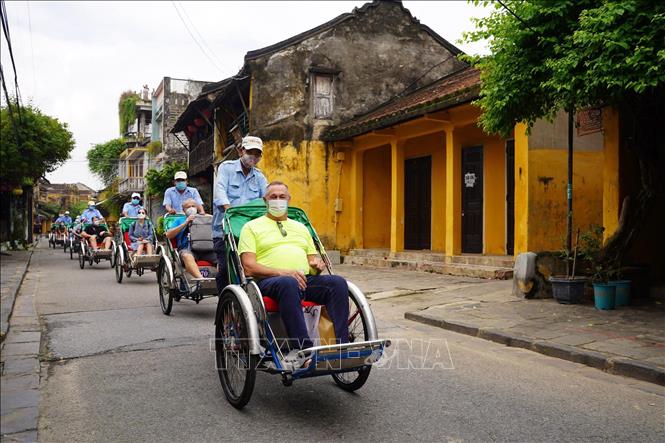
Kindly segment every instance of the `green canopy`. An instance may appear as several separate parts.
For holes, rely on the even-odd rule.
[[[138,220],[138,218],[134,217],[122,217],[119,221],[119,225],[122,233],[127,232],[128,232],[134,222]],[[146,219],[146,223],[151,224],[151,222],[147,217]]]
[[[164,231],[167,231],[183,223],[187,216],[183,214],[175,214],[173,215],[168,215],[164,216],[163,221]]]
[[[244,205],[237,206],[228,208],[225,212],[225,218],[227,223],[236,238],[239,238],[242,229],[246,223],[261,216],[266,215],[267,209],[263,199],[255,199]],[[288,218],[300,222],[306,226],[314,238],[318,238],[305,212],[300,208],[288,206]]]

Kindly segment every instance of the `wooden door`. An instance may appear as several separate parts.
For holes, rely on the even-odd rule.
[[[462,253],[482,253],[483,249],[483,149],[481,145],[477,147],[462,148]]]
[[[405,181],[404,210],[405,214],[404,239],[405,249],[414,250],[431,249],[431,156],[427,156],[405,160]]]

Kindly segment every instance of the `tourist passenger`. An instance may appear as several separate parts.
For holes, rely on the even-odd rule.
[[[133,223],[130,228],[128,234],[131,241],[131,248],[137,253],[134,255],[141,255],[146,252],[149,256],[153,254],[153,247],[152,243],[154,236],[154,230],[152,225],[149,220],[146,219],[146,210],[142,208],[137,211],[138,220]]]
[[[98,245],[101,239],[103,246],[102,250],[106,250],[110,249],[112,238],[112,234],[101,225],[102,219],[101,217],[92,216],[92,223],[84,229],[81,235],[89,240],[91,248],[98,249]]]

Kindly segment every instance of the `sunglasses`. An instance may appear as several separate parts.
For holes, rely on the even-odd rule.
[[[279,229],[282,236],[285,237],[287,236],[287,233],[281,222],[282,221],[277,221],[276,223]]]

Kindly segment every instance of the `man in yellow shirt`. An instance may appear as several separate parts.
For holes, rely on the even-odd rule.
[[[317,275],[326,267],[318,255],[311,236],[306,226],[287,217],[287,211],[290,194],[285,183],[274,181],[267,186],[264,198],[268,208],[267,214],[245,224],[241,232],[238,248],[245,274],[258,280],[258,285],[263,295],[278,301],[280,314],[290,338],[298,341],[298,346],[302,348],[312,347],[312,343],[308,335],[305,321],[301,306],[301,299],[325,305],[334,326],[336,336],[339,343],[348,343],[348,324],[349,308],[348,287],[345,278],[331,275]]]

